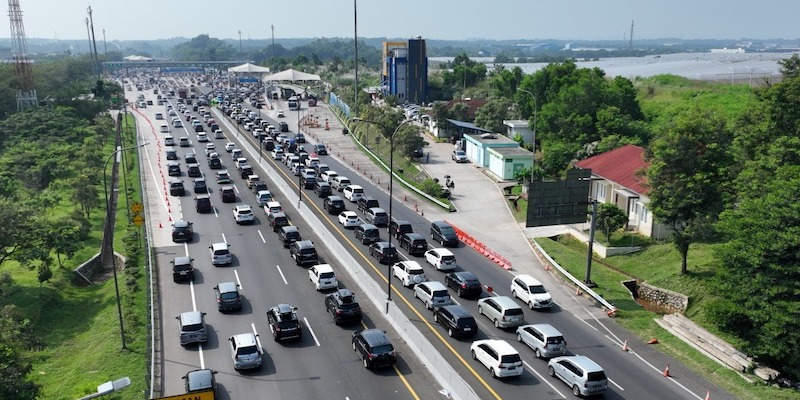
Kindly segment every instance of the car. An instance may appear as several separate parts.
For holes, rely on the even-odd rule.
[[[512,297],[518,298],[526,304],[531,309],[548,309],[552,307],[552,297],[544,287],[541,282],[529,275],[525,274],[521,274],[516,276],[512,279],[511,288]]]
[[[431,225],[430,234],[432,240],[440,243],[444,247],[458,247],[459,240],[455,230],[450,224],[444,221],[434,221]]]
[[[359,185],[349,185],[342,190],[344,198],[354,203],[364,196],[364,188]]]
[[[258,192],[263,191],[269,191],[266,182],[262,181],[258,181],[253,184],[251,188],[254,193],[258,194]]]
[[[319,263],[318,254],[313,244],[310,240],[300,240],[290,244],[290,256],[294,259],[297,266],[301,266],[305,264],[315,265]]]
[[[230,176],[227,170],[221,170],[216,172],[216,183],[221,184],[228,184],[232,183],[232,181]]]
[[[495,296],[479,299],[477,303],[478,314],[484,315],[494,323],[495,327],[500,328],[515,328],[524,324],[524,316],[523,311],[511,297],[503,296]]]
[[[280,304],[270,308],[266,313],[269,326],[272,332],[275,342],[288,339],[300,339],[302,336],[302,327],[296,312],[297,308],[287,304]]]
[[[394,264],[392,268],[392,274],[399,279],[404,287],[407,287],[422,283],[427,280],[426,276],[422,267],[417,261],[401,261]]]
[[[252,174],[247,176],[246,181],[248,189],[252,189],[253,185],[257,182],[261,181],[260,177],[256,174]]]
[[[218,372],[208,369],[198,369],[187,372],[183,378],[185,382],[185,390],[187,394],[212,391],[212,396],[210,397],[216,398],[217,385],[215,379],[215,374]]]
[[[204,194],[208,192],[208,188],[205,179],[201,178],[195,178],[193,182],[193,189],[194,193],[200,193]]]
[[[361,223],[358,216],[355,212],[351,211],[342,211],[338,216],[338,220],[341,225],[345,228],[358,227]]]
[[[332,190],[330,185],[326,182],[317,181],[314,187],[314,191],[320,198],[324,198],[332,194]]]
[[[506,341],[497,339],[475,340],[470,347],[472,358],[482,363],[490,372],[493,378],[498,379],[508,377],[521,376],[523,372],[523,367],[522,360],[518,352]]]
[[[338,172],[331,170],[327,170],[329,171],[322,172],[320,175],[320,180],[322,181],[330,184],[337,175],[338,177]]]
[[[305,135],[302,133],[299,132],[295,134],[295,139],[296,143],[306,143]]]
[[[214,143],[207,143],[205,147],[205,154],[208,156],[212,155],[210,154],[212,153],[216,153],[216,147]]]
[[[272,193],[268,190],[259,190],[256,194],[256,200],[259,207],[262,207],[266,205],[270,202],[273,201],[273,197]]]
[[[199,195],[195,197],[195,208],[198,213],[208,213],[213,211],[213,207],[211,203],[210,196],[203,194],[204,195]]]
[[[282,213],[283,211],[282,207],[280,203],[276,201],[271,201],[269,202],[263,206],[265,212],[268,216],[273,213],[278,213],[278,212]]]
[[[330,264],[317,264],[310,267],[308,271],[309,280],[314,284],[316,290],[319,291],[338,288],[338,282],[333,269]]]
[[[325,303],[327,311],[330,313],[336,325],[337,325],[347,322],[357,322],[362,320],[362,312],[360,306],[351,291],[347,289],[339,289],[325,297]]]
[[[328,155],[328,153],[327,149],[324,144],[320,143],[316,144],[315,144],[313,148],[315,153],[318,155]]]
[[[370,369],[378,367],[388,367],[396,364],[396,353],[390,340],[384,331],[377,329],[364,329],[353,332],[352,337],[352,347],[362,361],[365,368]]]
[[[268,224],[272,227],[273,231],[277,233],[281,228],[281,227],[290,225],[288,218],[284,212],[277,212],[268,214]]]
[[[433,308],[433,320],[443,326],[447,331],[449,337],[467,337],[476,335],[478,330],[477,323],[470,313],[463,306],[456,304]]]
[[[167,164],[168,176],[181,176],[182,174],[179,163],[175,161],[168,161]]]
[[[177,178],[172,178],[169,182],[169,187],[170,195],[175,196],[181,196],[185,195],[185,189],[183,185],[183,181]]]
[[[389,219],[388,215],[384,209],[376,207],[368,209],[365,213],[365,221],[379,227],[387,226]]]
[[[399,247],[407,250],[411,256],[423,256],[428,247],[427,242],[423,236],[419,234],[415,233],[406,233],[401,235],[399,239]]]
[[[208,142],[209,140],[208,136],[206,132],[200,132],[198,133],[197,134],[197,141],[202,143],[203,142]]]
[[[279,124],[280,133],[281,132],[289,132],[289,128],[288,123],[281,121]]]
[[[187,165],[187,175],[194,178],[203,176],[202,175],[202,173],[198,164],[191,164]]]
[[[370,255],[376,258],[380,264],[388,264],[396,261],[398,257],[398,253],[396,247],[390,243],[382,241],[379,241],[372,244],[369,249]]]
[[[455,255],[450,251],[444,248],[435,248],[425,252],[424,257],[426,262],[434,267],[438,270],[444,271],[456,269],[457,265]]]
[[[220,265],[231,265],[233,261],[233,257],[230,251],[230,246],[225,242],[218,242],[212,244],[209,248],[210,252],[211,264],[215,266]]]
[[[214,138],[217,139],[224,139],[225,137],[223,131],[219,129],[215,129],[214,132]]]
[[[327,196],[323,202],[323,206],[329,214],[336,214],[344,210],[345,210],[345,204],[342,198],[338,196]]]
[[[213,158],[209,157],[208,160],[208,164],[210,169],[222,169],[222,163],[220,159],[218,158]],[[215,154],[217,153],[213,153],[211,154]]]
[[[457,271],[455,272],[451,272],[445,275],[445,285],[449,288],[455,290],[459,297],[470,297],[474,296],[479,297],[482,293],[482,285],[476,276],[472,272],[466,271]]]
[[[192,258],[185,256],[180,256],[174,258],[171,262],[173,266],[173,282],[192,281],[194,278],[194,270],[192,262],[193,260]]]
[[[517,340],[529,346],[534,352],[537,358],[548,358],[566,355],[567,351],[566,346],[566,342],[562,334],[551,325],[547,324],[532,324],[518,327],[516,331]]]
[[[190,311],[182,313],[175,318],[179,321],[179,338],[181,346],[186,346],[195,343],[206,343],[208,339],[208,330],[204,318],[206,313],[199,311]]]
[[[413,227],[410,222],[404,220],[400,220],[393,218],[389,223],[389,234],[395,237],[395,238],[400,239],[404,234],[409,233],[413,233]]]
[[[155,119],[158,120],[163,120],[164,118],[162,113],[156,113],[155,115]]]
[[[290,225],[281,227],[278,233],[284,248],[289,248],[291,244],[302,239],[300,235],[299,231],[296,226]]]
[[[579,355],[573,356],[564,356],[552,358],[548,362],[548,372],[550,376],[558,378],[568,385],[572,390],[574,396],[588,396],[603,392],[607,390],[608,380],[602,367],[588,357]]]
[[[183,220],[178,220],[173,223],[172,236],[172,241],[177,243],[178,242],[191,242],[193,235],[193,223]]]
[[[227,142],[224,147],[226,152],[230,152],[237,147],[235,143],[231,142]]]
[[[236,223],[239,224],[251,224],[255,222],[255,217],[253,212],[250,206],[246,204],[235,205],[232,212]]]
[[[178,143],[179,143],[179,147],[190,147],[190,142],[188,137],[180,137]]]
[[[220,196],[223,203],[231,203],[236,201],[236,196],[234,187],[230,186],[224,186],[219,189]]]
[[[238,291],[240,286],[233,282],[222,282],[215,286],[214,289],[219,312],[233,311],[242,309],[242,298]]]
[[[235,370],[252,369],[256,369],[261,368],[263,356],[264,352],[259,342],[257,335],[251,332],[234,335],[228,338],[233,364]]]
[[[366,223],[362,223],[354,229],[354,235],[361,243],[366,245],[380,241],[380,232],[377,226],[370,224]]]
[[[452,300],[446,287],[441,282],[435,281],[426,281],[415,285],[413,289],[414,297],[420,299],[425,305],[427,309],[431,310],[435,307],[440,307],[446,305],[452,304]]]
[[[334,178],[333,179],[331,183],[332,188],[340,192],[344,192],[342,191],[351,184],[350,179],[344,176],[340,175],[339,175]]]
[[[357,207],[359,212],[365,213],[371,208],[375,208],[380,207],[379,203],[377,199],[371,196],[365,196],[357,201]]]
[[[277,109],[277,114],[276,114],[278,118],[282,118],[285,117],[285,114],[283,110],[279,109],[278,111]]]
[[[177,151],[173,149],[167,149],[165,152],[167,161],[168,160],[178,160],[178,158]]]
[[[451,155],[452,160],[456,162],[457,163],[467,163],[468,159],[466,153],[462,150],[457,150],[453,150],[453,151]]]

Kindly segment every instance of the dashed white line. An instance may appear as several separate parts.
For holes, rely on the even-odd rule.
[[[303,317],[304,321],[317,346],[319,347],[320,345],[319,340],[318,342],[317,338],[308,321],[307,318]]]
[[[237,270],[234,270],[234,272],[239,289],[243,289]]]
[[[266,243],[266,241],[261,231],[259,230],[257,230],[258,234],[260,237],[263,243]]]
[[[557,393],[563,398],[566,398],[557,388],[546,379],[546,377],[540,374],[532,368],[530,364],[523,360],[523,364],[543,382],[547,384],[549,386]]]
[[[288,285],[288,283],[279,265],[276,265],[276,267],[278,271],[281,276],[281,277],[286,285]]]

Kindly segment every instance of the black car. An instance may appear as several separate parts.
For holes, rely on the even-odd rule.
[[[171,161],[167,163],[168,175],[171,176],[181,176],[182,172],[181,171],[179,162]]]
[[[186,153],[184,156],[184,160],[186,164],[195,164],[197,163],[197,159],[195,153],[193,153],[189,152],[191,153]]]
[[[440,242],[443,247],[458,247],[459,240],[455,230],[451,225],[443,221],[433,221],[431,227],[430,232],[432,241]]]
[[[260,191],[268,190],[268,187],[266,182],[262,181],[257,181],[251,185],[252,192],[257,194]]]
[[[279,232],[282,227],[290,225],[288,218],[283,212],[279,212],[275,213],[270,213],[268,216],[268,221],[274,232]]]
[[[269,309],[266,314],[267,314],[268,323],[273,333],[274,341],[278,341],[286,339],[299,339],[302,335],[302,329],[300,321],[296,313],[297,309],[288,304],[280,304]]]
[[[336,325],[347,322],[354,322],[361,321],[362,317],[362,312],[360,306],[356,301],[351,291],[347,289],[340,289],[324,297],[327,311],[330,313]]]
[[[371,208],[380,208],[379,202],[377,199],[371,196],[364,196],[357,201],[357,207],[360,212],[365,213]]]
[[[201,178],[196,178],[198,179],[194,179],[194,193],[200,193],[204,194],[208,192],[208,188],[205,179]]]
[[[289,131],[289,127],[287,123],[285,122],[280,122],[279,125],[280,132],[287,132]]]
[[[332,194],[332,190],[330,184],[326,182],[318,181],[317,181],[314,187],[314,192],[321,198],[327,197],[328,196]]]
[[[309,176],[308,177],[304,177],[301,179],[301,183],[304,189],[313,189],[317,182],[317,178]]]
[[[413,233],[413,228],[411,224],[407,221],[403,220],[398,220],[393,218],[389,224],[389,234],[394,236],[394,237],[399,239],[401,236],[407,233]]]
[[[222,169],[222,164],[220,159],[218,158],[209,158],[208,160],[208,164],[210,169]]]
[[[195,205],[197,213],[208,213],[213,211],[213,207],[211,203],[210,196],[206,195],[198,195],[195,199]]]
[[[173,282],[192,281],[194,278],[194,269],[192,263],[193,259],[184,255],[179,257],[175,257],[171,262],[173,265]]]
[[[398,253],[396,248],[388,243],[389,242],[380,241],[372,244],[369,249],[370,254],[378,260],[382,264],[389,264],[397,261],[398,257]]]
[[[283,244],[283,248],[289,248],[291,244],[297,241],[302,240],[297,227],[292,225],[282,226],[279,232],[279,237]]]
[[[177,150],[169,149],[167,150],[166,151],[166,159],[169,160],[178,160]]]
[[[219,191],[221,199],[223,203],[231,203],[236,201],[236,197],[235,190],[232,186],[222,186]]]
[[[422,235],[415,233],[406,233],[401,235],[399,239],[399,247],[407,250],[410,255],[417,256],[421,256],[427,251],[428,247],[426,240]]]
[[[218,306],[218,310],[221,312],[233,311],[242,309],[242,299],[239,290],[240,286],[234,282],[222,282],[214,287],[215,295]]]
[[[327,149],[324,144],[320,143],[314,146],[314,152],[318,153],[316,154],[319,155],[328,155],[328,153]]]
[[[450,288],[456,291],[459,297],[480,296],[482,292],[482,286],[479,280],[472,272],[466,271],[457,271],[446,274],[445,279],[445,285]]]
[[[201,177],[202,173],[199,165],[195,163],[196,164],[189,164],[187,167],[187,175],[190,177],[194,178]]]
[[[173,242],[191,242],[193,235],[193,227],[191,222],[186,221],[182,220],[178,220],[173,223],[172,238]]]
[[[174,178],[170,180],[169,185],[170,195],[175,196],[181,196],[185,195],[185,189],[181,180],[176,178]]]
[[[447,329],[449,337],[467,337],[476,335],[478,330],[477,323],[470,313],[461,305],[448,305],[441,307],[435,307],[433,314],[433,319]]]
[[[290,246],[290,254],[298,266],[306,264],[314,265],[319,263],[318,254],[313,244],[310,240],[302,240],[294,242]]]
[[[327,210],[328,214],[339,214],[340,212],[345,210],[345,204],[343,200],[340,196],[327,196],[323,202],[323,207]]]
[[[248,176],[254,174],[252,166],[248,165],[245,165],[241,167],[240,171],[240,175],[242,179],[247,179]]]
[[[355,351],[362,360],[365,368],[370,369],[383,366],[392,366],[396,361],[396,353],[392,344],[384,331],[377,329],[366,329],[357,331],[352,334],[352,344]]]

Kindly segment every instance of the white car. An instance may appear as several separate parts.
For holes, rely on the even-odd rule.
[[[310,178],[315,178],[316,176],[316,174],[314,170],[309,168],[305,168],[302,173],[302,177],[305,179]]]
[[[414,286],[414,297],[420,299],[425,305],[428,310],[432,309],[435,307],[440,307],[452,304],[452,300],[446,286],[440,282],[436,281],[426,281],[418,284]]]
[[[285,115],[284,110],[279,110],[281,109],[277,110],[277,116],[278,118],[282,118],[286,116]]]
[[[208,142],[209,140],[207,134],[208,133],[202,132],[198,133],[197,134],[197,141],[200,142]]]
[[[356,227],[360,225],[360,221],[358,216],[355,212],[351,211],[344,211],[339,214],[338,219],[340,224],[342,224],[344,228]]]
[[[356,202],[364,197],[364,188],[359,185],[349,185],[343,189],[343,196],[347,199],[352,202]]]
[[[450,250],[443,248],[435,248],[425,252],[424,256],[427,263],[433,266],[438,270],[444,271],[449,270],[454,270],[457,266],[455,255]]]
[[[277,147],[274,148],[272,152],[272,158],[275,160],[279,160],[284,156],[284,152],[281,148]]]
[[[417,261],[400,261],[392,266],[393,275],[401,281],[403,286],[407,287],[421,283],[427,280],[422,266]]]
[[[269,190],[261,190],[256,193],[256,200],[258,205],[263,207],[268,205],[271,202],[273,202],[273,196]]]
[[[452,160],[456,162],[457,163],[464,163],[468,162],[468,159],[466,153],[462,150],[454,150],[451,156]]]
[[[492,377],[497,378],[509,377],[522,375],[523,371],[523,367],[521,358],[518,352],[507,342],[503,340],[491,339],[474,341],[470,347],[472,358],[481,362],[486,368],[490,370]]]
[[[270,201],[263,207],[265,212],[268,216],[273,213],[282,213],[283,211],[282,207],[280,203],[276,201]]]
[[[226,152],[230,152],[234,149],[236,148],[236,144],[232,142],[227,142],[225,146],[225,150]]]
[[[316,165],[320,164],[320,161],[318,157],[314,156],[310,156],[307,160],[306,158],[306,166],[310,168],[314,168]]]
[[[331,183],[332,181],[338,175],[337,171],[329,170],[322,173],[321,174],[321,180],[324,182]]]
[[[308,272],[309,280],[315,285],[315,289],[318,291],[338,288],[338,282],[332,268],[329,264],[318,264],[309,268]]]
[[[531,309],[537,308],[542,309],[551,308],[553,303],[551,296],[540,281],[529,275],[525,274],[521,274],[513,277],[510,289],[513,297],[519,298],[522,301]]]
[[[241,204],[243,205],[238,205],[234,207],[233,212],[234,218],[237,224],[253,223],[255,219],[254,215],[250,206],[245,204]]]

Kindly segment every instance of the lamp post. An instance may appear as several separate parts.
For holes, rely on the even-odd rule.
[[[394,140],[396,134],[402,126],[410,122],[410,119],[406,119],[397,125],[389,137],[390,141],[390,157],[389,170],[390,174],[389,185],[389,207],[388,211],[389,217],[389,226],[391,228],[393,204],[393,177],[394,173],[393,168]],[[389,311],[389,305],[392,300],[392,278],[391,280],[392,263],[389,261],[387,271],[387,294],[386,311],[387,315]],[[391,129],[382,123],[376,121],[360,118],[354,118],[353,121],[360,121],[372,123],[378,125],[388,133]],[[389,250],[391,253],[392,245],[392,233],[389,228],[388,237]]]
[[[529,91],[524,89],[519,88],[516,90],[526,93],[531,96],[534,101],[534,108],[533,112],[534,116],[533,135],[531,143],[532,145],[533,150],[535,151],[536,128],[537,120],[538,107],[537,103],[537,99],[535,95]]]
[[[116,156],[116,165],[120,162],[121,151],[134,149],[142,147],[149,143],[143,143],[138,145],[125,148],[118,146],[116,150],[108,157],[104,164],[104,194],[106,202],[106,215],[104,235],[108,235],[111,229],[111,206],[110,197],[108,192],[107,171],[108,162]],[[117,273],[115,262],[113,239],[113,234],[112,238],[109,242],[111,255],[111,265],[113,273],[115,288],[121,339],[122,349],[126,349],[126,344],[124,334],[124,328],[118,282]],[[105,257],[102,258],[105,262]]]

